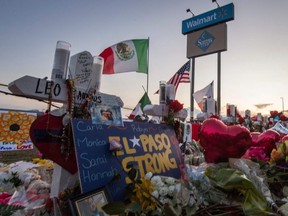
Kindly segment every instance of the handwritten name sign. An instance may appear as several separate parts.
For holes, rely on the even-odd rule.
[[[72,56],[70,59],[70,71],[72,78],[74,81],[74,85],[78,87],[87,88],[88,84],[89,86],[92,79],[92,74],[93,58],[91,54],[87,51],[84,51],[82,52]]]
[[[179,179],[181,175],[181,169],[183,162],[176,135],[172,127],[165,125],[145,123],[128,122],[124,122],[124,127],[111,126],[107,125],[93,124],[88,120],[72,119],[75,148],[81,187],[83,193],[87,192],[105,185],[107,186],[114,200],[120,200],[123,196],[127,185],[130,181],[126,174],[127,169],[127,165],[132,165],[139,170],[137,178],[141,178],[148,172],[158,175],[171,176]],[[124,148],[117,153],[117,157],[113,155],[109,148],[112,140],[119,142]],[[117,181],[112,181],[112,179],[117,172],[121,175],[121,179]]]

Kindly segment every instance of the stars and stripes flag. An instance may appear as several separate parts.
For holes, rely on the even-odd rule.
[[[175,95],[180,83],[190,83],[190,60],[188,60],[170,79],[167,83],[168,84],[173,84],[175,87]],[[157,94],[159,93],[159,89],[158,91],[154,93]]]

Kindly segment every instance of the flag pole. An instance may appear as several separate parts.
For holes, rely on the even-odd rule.
[[[221,52],[218,52],[217,55],[217,63],[218,61],[217,66],[217,113],[220,117],[221,111]]]
[[[142,89],[143,87],[144,92],[148,94],[143,85],[142,84]]]
[[[195,57],[192,57],[192,59],[190,59],[190,72],[191,76],[189,77],[191,77],[190,84],[190,122],[192,122],[194,118],[194,95],[193,97],[194,92],[194,88],[195,72]]]
[[[147,95],[148,93],[149,76],[149,49],[150,43],[150,39],[148,36],[148,40],[147,55],[147,82],[146,80],[147,84],[146,88],[147,86]]]

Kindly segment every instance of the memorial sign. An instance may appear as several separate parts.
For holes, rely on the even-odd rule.
[[[90,120],[73,119],[72,122],[75,148],[82,192],[84,193],[103,186],[107,186],[110,193],[114,200],[123,198],[125,188],[130,181],[125,171],[127,171],[127,164],[139,169],[137,178],[144,177],[147,172],[151,172],[157,175],[172,176],[176,178],[180,178],[183,161],[174,129],[170,126],[161,124],[155,124],[135,122],[124,122],[124,127],[98,124],[92,124]],[[116,142],[122,145],[123,149],[117,152],[117,157],[109,150],[111,142]],[[111,181],[117,172],[121,175],[121,179],[117,181]]]

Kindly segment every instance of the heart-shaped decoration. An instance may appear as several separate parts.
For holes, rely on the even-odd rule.
[[[288,135],[283,136],[280,140],[280,142],[284,142],[288,140]]]
[[[30,137],[33,143],[42,154],[43,154],[44,158],[51,160],[68,171],[72,174],[76,173],[78,169],[77,166],[76,157],[74,147],[72,144],[68,158],[66,154],[61,153],[61,147],[62,145],[61,138],[63,131],[63,124],[62,122],[63,116],[55,116],[48,114],[40,117],[35,120],[32,124],[30,128]],[[74,137],[71,137],[71,143]]]
[[[246,151],[251,145],[251,136],[250,131],[246,128],[242,126],[238,125],[227,126],[220,120],[214,118],[210,118],[206,120],[202,124],[199,135],[199,140],[201,145],[204,149],[204,153],[206,162],[210,163],[227,162],[229,158],[240,158]]]
[[[280,141],[281,137],[279,133],[277,131],[269,129],[261,133],[251,133],[253,138],[252,139],[252,146],[263,147],[264,147],[264,151],[266,155],[266,156],[270,157],[270,154],[274,147],[275,149],[276,147],[276,143]]]

